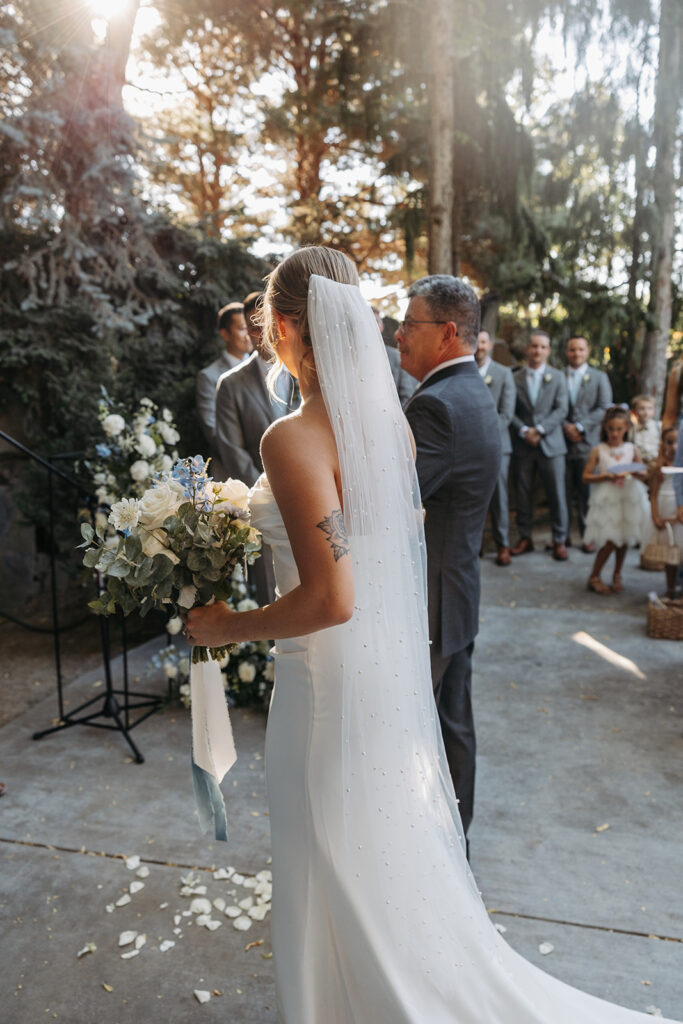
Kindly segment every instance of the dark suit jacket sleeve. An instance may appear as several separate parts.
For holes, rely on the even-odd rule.
[[[453,429],[449,415],[442,403],[425,393],[413,399],[406,410],[406,416],[414,435],[417,452],[417,472],[422,500],[426,501],[440,488],[451,472]]]
[[[234,388],[230,386],[229,374],[226,379],[219,380],[216,395],[216,444],[220,460],[229,477],[239,479],[251,487],[256,481],[260,474],[246,448],[245,439]]]
[[[550,434],[553,430],[560,426],[567,418],[569,403],[567,386],[563,376],[558,375],[555,379],[556,383],[556,389],[550,412],[545,416],[541,422],[536,424],[537,427],[542,427],[546,435]]]
[[[504,375],[500,399],[498,409],[498,413],[501,429],[504,431],[508,429],[515,413],[516,399],[516,389],[514,379],[511,371],[507,370]]]
[[[601,424],[608,406],[612,403],[612,388],[609,379],[605,373],[601,373],[599,379],[599,389],[596,403],[593,408],[581,414],[580,419],[581,425],[585,428],[596,426]]]

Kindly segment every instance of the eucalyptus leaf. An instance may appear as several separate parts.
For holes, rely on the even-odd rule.
[[[99,561],[101,552],[99,548],[90,548],[84,552],[83,563],[87,568],[94,568]]]
[[[82,522],[80,526],[81,535],[85,541],[92,542],[94,538],[94,531],[92,525],[88,522]]]

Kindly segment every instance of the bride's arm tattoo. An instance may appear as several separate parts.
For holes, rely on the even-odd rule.
[[[335,562],[345,555],[349,553],[349,546],[348,537],[342,511],[338,509],[331,512],[331,514],[318,523],[317,527],[323,531],[332,548]]]

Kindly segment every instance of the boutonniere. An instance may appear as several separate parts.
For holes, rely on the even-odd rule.
[[[544,383],[550,383],[552,379],[552,375],[549,372],[544,375],[543,380]]]
[[[582,382],[582,384],[584,384],[590,380],[590,375],[588,372],[583,375]]]
[[[493,380],[492,376],[489,374],[490,375],[486,375],[484,379],[484,383],[488,386],[492,385]]]

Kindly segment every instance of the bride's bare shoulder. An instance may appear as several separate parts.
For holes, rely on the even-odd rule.
[[[264,464],[274,460],[283,461],[303,461],[313,460],[318,463],[325,458],[336,459],[336,449],[331,429],[326,415],[319,415],[312,409],[305,414],[302,410],[276,420],[266,430],[261,441],[261,453]]]

